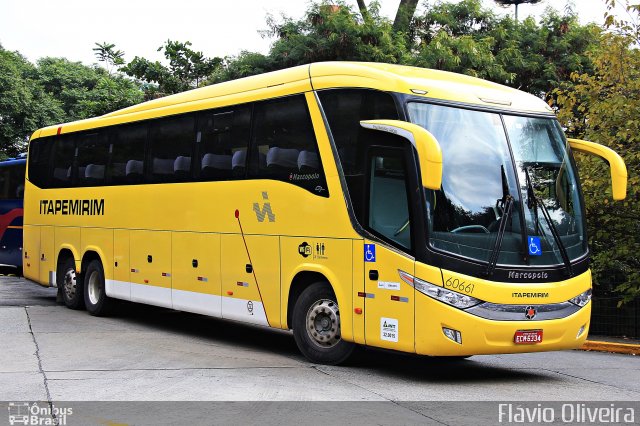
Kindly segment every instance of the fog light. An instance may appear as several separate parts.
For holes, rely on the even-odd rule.
[[[459,331],[443,327],[442,329],[445,336],[451,340],[452,340],[459,344],[462,344],[461,334]]]
[[[582,335],[586,328],[586,324],[581,327],[580,328],[576,336],[576,338],[578,338]]]

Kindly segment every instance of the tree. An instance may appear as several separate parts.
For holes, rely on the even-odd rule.
[[[577,16],[570,14],[560,15],[552,10],[545,13],[538,24],[532,17],[517,24],[511,17],[498,17],[491,10],[484,8],[479,0],[464,0],[457,3],[439,2],[426,9],[425,13],[414,20],[414,36],[419,42],[412,64],[419,66],[464,73],[515,87],[554,102],[552,90],[568,79],[572,72],[590,72],[592,59],[585,53],[598,43],[601,30],[595,25],[580,26]]]
[[[221,66],[223,59],[218,57],[210,58],[205,57],[202,52],[192,50],[190,42],[180,42],[168,40],[158,50],[163,52],[170,65],[166,66],[157,61],[153,62],[147,59],[136,56],[131,62],[120,69],[130,76],[137,78],[145,82],[157,84],[157,90],[152,86],[147,86],[147,98],[154,97],[180,92],[198,87],[202,84],[205,79],[215,72],[217,68]]]
[[[418,0],[401,0],[397,9],[393,25],[394,31],[403,31],[408,32],[410,23],[415,13],[418,4]]]
[[[238,57],[225,58],[222,66],[209,78],[210,83],[318,61],[349,60],[396,63],[463,73],[509,85],[536,94],[554,104],[553,89],[569,79],[571,72],[591,72],[591,59],[585,54],[599,39],[600,31],[596,25],[582,26],[570,10],[563,15],[548,11],[538,23],[530,17],[519,24],[510,17],[499,17],[489,9],[482,6],[481,0],[463,0],[457,3],[441,1],[427,4],[424,13],[413,18],[408,33],[396,31],[389,20],[379,16],[377,2],[372,2],[368,9],[362,0],[358,2],[358,11],[341,2],[328,2],[312,3],[303,18],[297,20],[285,18],[279,22],[270,17],[267,22],[269,28],[264,34],[275,38],[268,55],[244,52]],[[364,6],[367,17],[361,14]]]
[[[416,10],[418,4],[418,0],[400,0],[398,8],[396,11],[395,18],[393,24],[393,30],[398,31],[409,32],[411,22]],[[364,0],[357,0],[359,10],[362,17],[365,22],[370,19],[370,14],[368,9]],[[378,8],[379,6],[376,2],[372,7]]]
[[[17,155],[26,149],[26,142],[33,131],[42,126],[57,121],[63,117],[64,113],[58,102],[44,90],[39,81],[35,67],[17,52],[11,52],[4,49],[0,45],[0,158]]]
[[[61,58],[43,58],[38,61],[37,72],[38,79],[44,90],[58,102],[64,112],[63,120],[68,121],[87,118],[100,115],[138,103],[143,99],[142,93],[135,83],[121,75],[111,75],[104,69],[96,66],[90,67],[78,62],[74,62]]]
[[[268,30],[263,34],[276,37],[268,55],[244,52],[237,58],[226,58],[222,67],[211,76],[208,82],[219,82],[231,78],[241,77],[314,62],[336,60],[368,61],[394,63],[406,63],[408,54],[405,37],[393,31],[391,21],[380,16],[377,3],[372,3],[368,9],[369,17],[366,21],[361,20],[359,14],[342,2],[330,3],[323,2],[311,4],[304,17],[298,20],[286,18],[280,23],[271,18],[267,20]]]
[[[617,151],[625,160],[629,174],[627,199],[621,202],[610,202],[608,167],[600,161],[584,155],[578,156],[578,164],[586,203],[589,243],[594,255],[592,267],[597,291],[602,294],[614,290],[623,295],[624,302],[640,296],[640,177],[637,173],[640,167],[640,53],[636,47],[640,41],[637,23],[640,16],[640,4],[627,4],[627,12],[631,15],[632,21],[620,20],[609,14],[606,23],[612,30],[603,37],[601,45],[591,53],[595,71],[591,73],[574,73],[570,76],[572,81],[556,91],[559,107],[558,116],[572,135],[603,144]],[[615,4],[614,0],[608,0],[610,14]]]
[[[72,62],[62,58],[43,58],[34,65],[17,53],[6,51],[0,45],[0,157],[13,156],[25,150],[27,141],[32,132],[41,127],[58,123],[101,115],[140,102],[143,94],[134,83],[123,76],[111,75],[103,68],[86,66],[78,62]]]
[[[518,21],[518,6],[521,4],[536,4],[542,1],[543,0],[494,0],[496,3],[504,7],[508,7],[512,5],[515,5],[515,20]]]
[[[101,43],[95,43],[96,47],[92,49],[94,52],[98,60],[105,63],[108,73],[111,75],[114,69],[125,64],[124,59],[124,52],[120,50],[115,50],[115,44],[110,44],[106,42]]]

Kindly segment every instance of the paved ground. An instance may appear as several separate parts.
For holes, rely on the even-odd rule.
[[[111,318],[95,318],[82,311],[73,311],[55,303],[55,290],[42,288],[18,278],[0,276],[0,401],[231,401],[395,401],[483,401],[517,400],[528,401],[640,401],[640,360],[635,356],[582,351],[496,356],[477,356],[460,362],[445,362],[372,350],[361,350],[347,366],[333,367],[311,364],[300,355],[290,333],[141,305],[123,304],[118,313]]]

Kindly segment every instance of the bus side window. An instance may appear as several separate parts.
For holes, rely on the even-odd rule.
[[[254,118],[254,155],[252,161],[251,177],[275,179],[285,181],[309,190],[317,195],[328,196],[325,178],[310,117],[305,98],[301,95],[297,95],[256,104]]]
[[[69,187],[73,185],[76,179],[77,173],[75,165],[76,148],[75,143],[75,135],[70,134],[68,135],[61,135],[56,138],[53,148],[53,172],[52,187]]]
[[[0,199],[2,200],[14,198],[11,194],[10,188],[11,184],[11,169],[9,166],[0,168]]]
[[[245,177],[247,153],[250,134],[251,110],[250,106],[244,105],[228,109],[215,110],[203,112],[199,118],[196,138],[199,170],[196,170],[200,180],[226,180]]]
[[[174,117],[164,118],[151,122],[149,133],[150,144],[150,153],[148,173],[149,178],[147,181],[151,183],[185,181],[191,179],[191,169],[195,124],[195,114],[187,114]]]
[[[103,185],[105,181],[106,162],[108,158],[108,143],[105,130],[101,130],[97,132],[81,134],[77,138],[78,160],[78,186],[85,186]]]
[[[329,89],[318,92],[330,129],[344,174],[355,215],[362,224],[365,220],[364,213],[366,205],[365,193],[366,183],[364,177],[367,168],[366,159],[366,148],[371,142],[372,133],[360,127],[360,120],[385,119],[400,119],[393,97],[385,92],[368,89]]]
[[[50,186],[49,173],[51,156],[53,141],[53,137],[45,137],[32,140],[29,147],[29,168],[28,173],[30,182],[41,188],[46,188]]]
[[[374,232],[410,250],[411,246],[409,199],[409,193],[407,187],[407,173],[402,149],[379,149],[369,155],[369,199],[367,219],[364,224]]]
[[[113,128],[109,140],[109,147],[110,159],[107,171],[107,178],[109,183],[114,184],[130,184],[141,183],[143,179],[145,145],[147,137],[147,123],[144,122],[136,124],[119,126]]]
[[[25,164],[20,164],[10,168],[11,174],[11,183],[9,187],[9,198],[20,199],[24,199],[24,193],[25,185],[24,187],[25,177]]]

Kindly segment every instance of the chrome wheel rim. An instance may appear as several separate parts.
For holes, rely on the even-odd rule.
[[[68,300],[74,300],[76,293],[76,280],[77,278],[75,270],[70,268],[64,273],[63,287],[65,294]]]
[[[88,284],[88,288],[87,288],[89,299],[92,305],[96,305],[99,301],[101,294],[101,290],[99,273],[97,271],[93,271],[89,277]]]
[[[341,339],[340,330],[340,316],[337,303],[328,299],[323,299],[314,303],[309,309],[306,316],[307,333],[313,343],[323,348],[329,348],[334,346],[339,343]]]

